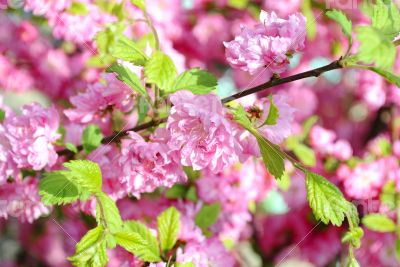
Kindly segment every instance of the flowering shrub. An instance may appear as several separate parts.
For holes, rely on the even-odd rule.
[[[400,11],[396,1],[379,0],[362,4],[356,1],[352,7],[330,1],[261,1],[231,0],[155,1],[151,0],[109,1],[72,0],[42,1],[27,0],[18,2],[0,0],[0,233],[0,266],[150,266],[154,267],[261,266],[398,266],[400,261],[400,225],[399,216],[400,172],[400,129],[399,124],[400,88]]]

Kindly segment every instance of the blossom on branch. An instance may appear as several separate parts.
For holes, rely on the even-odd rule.
[[[293,14],[286,20],[277,17],[274,12],[270,13],[261,10],[260,17],[261,23],[257,24],[254,28],[243,28],[241,33],[232,41],[228,42],[224,42],[226,49],[226,57],[231,67],[249,72],[251,74],[255,74],[264,69],[269,73],[271,78],[273,73],[282,73],[288,69],[290,56],[294,53],[303,50],[306,33],[305,29],[306,21],[305,17],[299,13]]]

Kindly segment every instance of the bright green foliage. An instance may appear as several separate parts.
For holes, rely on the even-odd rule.
[[[145,88],[143,86],[138,76],[134,73],[128,68],[122,65],[118,64],[114,64],[105,70],[109,73],[113,72],[117,74],[117,79],[123,82],[128,85],[131,89],[140,94],[143,96],[147,96],[147,92]]]
[[[346,267],[360,267],[360,265],[356,259],[352,254],[350,257],[349,255],[348,263],[347,261]]]
[[[71,177],[71,181],[72,181],[80,187],[92,193],[96,193],[101,192],[102,184],[102,177],[100,168],[97,163],[87,160],[74,160],[63,164],[64,166],[69,169],[68,177]]]
[[[241,105],[233,111],[234,119],[246,129],[254,135],[257,140],[262,155],[263,161],[269,172],[277,179],[281,178],[283,174],[285,169],[284,162],[284,157],[279,147],[273,144],[260,135],[260,134],[253,126],[248,118],[246,112]]]
[[[77,147],[73,144],[71,143],[66,143],[65,146],[66,148],[76,154],[77,153],[79,152]]]
[[[344,34],[348,37],[349,44],[351,47],[352,43],[352,21],[348,19],[346,15],[341,11],[337,10],[331,10],[326,12],[326,15],[330,18],[337,22],[341,27]]]
[[[368,229],[378,232],[386,233],[387,232],[393,232],[396,230],[396,226],[395,222],[387,216],[383,214],[375,213],[377,214],[369,214],[363,217],[362,222]]]
[[[107,265],[108,259],[106,252],[106,242],[104,238],[105,233],[103,227],[99,226],[87,232],[86,234],[79,242],[76,246],[76,250],[74,255],[68,258],[74,266],[85,267],[101,267]]]
[[[169,91],[172,87],[176,77],[177,71],[173,62],[170,57],[160,51],[156,51],[148,62],[146,63],[144,71],[147,78],[147,83],[156,84],[161,90]]]
[[[200,227],[203,231],[205,231],[217,221],[221,210],[221,206],[220,203],[212,203],[214,204],[207,205],[203,205],[199,212],[196,214],[195,221],[196,225]]]
[[[103,136],[103,135],[99,126],[98,125],[90,124],[84,130],[82,136],[82,144],[85,151],[88,155],[90,153],[98,147],[100,146]]]
[[[158,250],[156,252],[155,248],[150,245],[150,243],[139,234],[135,232],[128,230],[124,230],[114,234],[114,237],[118,244],[126,250],[134,254],[138,258],[146,262],[157,262],[161,260]]]
[[[157,240],[157,239],[145,225],[139,222],[135,221],[125,221],[124,224],[124,229],[138,234],[142,239],[146,241],[149,247],[149,248],[153,253],[155,255],[159,256],[159,244]]]
[[[231,7],[238,9],[245,9],[247,6],[248,8],[249,0],[228,0],[228,5]]]
[[[276,125],[279,117],[279,111],[275,104],[274,104],[271,93],[269,96],[270,107],[269,108],[268,114],[265,121],[260,127],[264,126],[265,125]]]
[[[383,77],[389,82],[395,84],[399,89],[400,87],[400,78],[399,76],[392,73],[378,68],[372,67],[369,69],[377,73]]]
[[[360,43],[359,52],[357,55],[360,60],[368,64],[374,63],[377,68],[389,69],[393,66],[396,54],[396,48],[392,42],[392,40],[387,38],[380,30],[372,27],[366,26],[361,26],[356,28],[357,36]]]
[[[355,227],[346,232],[345,234],[342,238],[342,242],[345,243],[347,242],[351,244],[353,247],[358,248],[360,247],[361,243],[361,238],[363,237],[364,233],[363,229],[359,227]]]
[[[71,14],[78,15],[84,16],[82,15],[87,15],[89,11],[87,8],[86,4],[78,2],[72,2],[72,3],[67,12]]]
[[[62,171],[55,171],[57,172],[45,173],[44,178],[40,181],[39,188],[39,193],[42,198],[42,202],[48,205],[52,205],[54,204],[58,205],[71,203],[77,200],[80,196],[80,191],[75,183],[68,176],[68,172]]]
[[[397,36],[400,31],[400,14],[399,10],[393,1],[390,1],[390,5],[385,4],[382,0],[377,0],[375,5],[373,5],[370,11],[371,22],[373,27],[377,29],[389,39],[392,40]]]
[[[157,218],[157,225],[161,247],[162,251],[166,251],[174,247],[177,240],[180,226],[180,214],[175,207],[171,207],[161,213]]]
[[[308,166],[313,167],[316,165],[316,156],[314,150],[313,150],[307,146],[300,142],[299,138],[298,138],[294,136],[290,136],[286,141],[286,145],[289,150],[291,150],[302,163]]]
[[[131,0],[131,3],[136,6],[140,9],[144,11],[145,9],[145,0]]]
[[[175,266],[178,267],[197,267],[193,264],[195,263],[189,262],[185,263],[176,263]]]
[[[126,61],[131,62],[136,65],[143,66],[145,65],[148,59],[146,55],[135,42],[122,35],[121,35],[114,45],[111,50],[111,55],[116,58],[119,59]]]
[[[284,157],[279,147],[266,139],[259,134],[255,134],[253,133],[257,140],[263,160],[264,164],[265,164],[268,170],[276,179],[280,179],[282,176],[284,172],[285,168],[284,161]]]
[[[100,192],[100,193],[96,194],[96,219],[97,223],[102,225],[106,228],[110,230],[112,233],[120,230],[123,223],[119,213],[119,211],[115,203],[109,196],[104,193]]]
[[[5,110],[1,109],[0,110],[0,122],[3,122],[5,118],[6,112],[5,114]]]
[[[343,221],[346,214],[354,212],[354,210],[351,206],[351,203],[348,202],[338,188],[331,183],[323,177],[315,173],[307,171],[306,176],[307,198],[310,205],[316,218],[319,219],[327,225],[330,221],[333,225],[340,226]]]
[[[304,0],[303,2],[302,0],[301,10],[303,14],[306,18],[307,19],[306,24],[307,35],[310,40],[314,40],[317,32],[317,28],[316,21],[317,20],[314,15],[312,8],[312,1],[310,0]]]
[[[217,85],[217,78],[212,74],[204,70],[196,68],[184,72],[178,76],[172,88],[167,89],[168,93],[172,93],[181,90],[188,90],[195,94],[206,94],[216,89]]]

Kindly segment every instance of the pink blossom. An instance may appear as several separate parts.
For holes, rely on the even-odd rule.
[[[277,94],[272,97],[274,105],[276,106],[279,111],[279,115],[276,124],[272,125],[265,125],[260,128],[259,129],[263,136],[267,138],[270,141],[276,144],[279,144],[283,142],[283,140],[290,136],[292,132],[293,119],[294,119],[293,115],[295,111],[292,107],[287,104],[287,99],[285,95],[281,94]],[[270,108],[270,102],[268,98],[264,98],[260,104],[263,110],[261,118],[259,120],[259,124],[262,125],[266,120],[268,116]]]
[[[58,156],[52,143],[56,141],[61,136],[57,133],[59,125],[59,117],[56,109],[52,107],[46,109],[35,103],[34,104],[26,105],[22,108],[22,114],[18,116],[16,115],[7,116],[4,122],[5,135],[11,147],[11,153],[13,160],[17,164],[19,168],[32,168],[35,170],[39,170],[45,167],[54,165]]]
[[[332,155],[336,158],[343,161],[347,160],[353,155],[353,151],[351,146],[349,142],[345,140],[338,140],[333,144],[332,151]]]
[[[40,197],[38,193],[38,180],[32,177],[28,177],[23,180],[16,180],[12,183],[7,183],[0,186],[0,217],[7,219],[9,216],[16,217],[23,222],[27,222],[31,223],[37,219],[41,216],[49,213],[50,209],[43,204]]]
[[[187,263],[191,262],[197,267],[207,267],[211,266],[216,267],[226,267],[235,266],[235,261],[232,255],[228,253],[221,242],[216,238],[209,238],[205,242],[199,243],[193,242],[187,243],[184,249],[179,248],[177,252],[177,263]]]
[[[122,141],[121,155],[119,161],[120,166],[123,172],[119,181],[126,185],[127,192],[138,196],[142,193],[148,192],[152,192],[158,187],[164,186],[167,187],[171,187],[174,183],[186,181],[186,177],[180,165],[175,160],[172,154],[169,153],[169,149],[167,145],[159,142],[145,142],[141,136],[133,132],[129,132],[129,138]]]
[[[65,110],[64,112],[67,117],[72,121],[83,123],[91,122],[97,119],[100,119],[107,115],[107,108],[116,108],[124,112],[128,112],[132,108],[134,103],[133,99],[135,95],[129,87],[116,79],[114,74],[109,74],[104,76],[104,82],[100,81],[90,85],[85,92],[79,94],[71,97],[70,100],[74,107],[74,108]]]
[[[234,136],[234,127],[230,121],[225,116],[225,112],[221,103],[217,96],[212,94],[204,95],[195,95],[188,91],[180,91],[170,96],[170,100],[174,106],[172,108],[168,119],[166,128],[169,132],[171,137],[168,143],[169,147],[173,150],[179,151],[180,161],[183,166],[192,166],[194,170],[199,170],[207,168],[216,173],[221,172],[225,167],[229,166],[237,160],[237,154],[241,148]]]
[[[382,170],[385,170],[385,166],[382,161],[377,161],[369,163],[361,163],[356,166],[353,170],[349,170],[347,166],[341,166],[338,171],[337,175],[343,182],[345,192],[351,197],[358,199],[367,199],[372,198],[377,196],[381,187],[383,186],[386,181],[386,173]]]
[[[311,145],[319,150],[319,151],[323,152],[327,152],[327,148],[331,146],[336,138],[336,136],[334,132],[330,130],[328,130],[322,127],[317,125],[312,128],[310,132],[310,141]]]
[[[304,49],[305,32],[305,17],[298,13],[289,16],[287,20],[278,18],[274,12],[270,13],[261,10],[260,17],[261,23],[251,29],[243,28],[242,32],[232,41],[224,43],[226,50],[226,58],[231,66],[253,74],[254,74],[266,68],[271,77],[273,73],[281,73],[287,70],[289,63],[289,55],[300,50]]]

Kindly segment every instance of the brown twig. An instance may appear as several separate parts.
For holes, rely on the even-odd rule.
[[[248,95],[259,92],[272,87],[287,83],[306,78],[313,77],[318,77],[322,74],[329,71],[342,68],[342,66],[339,59],[325,66],[304,72],[290,76],[282,78],[274,78],[267,82],[257,86],[248,89],[225,98],[221,99],[221,102],[224,104],[234,100],[239,99]],[[118,141],[121,137],[126,136],[129,131],[137,132],[143,130],[153,127],[165,122],[167,118],[163,118],[156,121],[151,121],[126,130],[121,131],[112,135],[106,137],[102,139],[102,144],[108,144],[112,142]],[[67,149],[64,149],[57,152],[59,156],[70,156],[74,154],[73,152]],[[78,151],[83,150],[83,145],[77,146]]]

